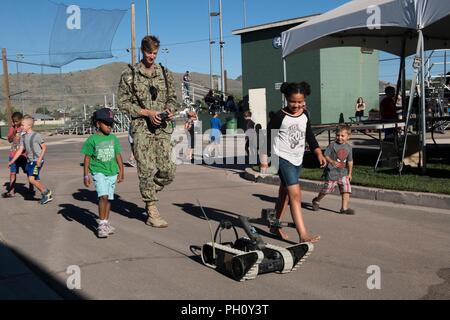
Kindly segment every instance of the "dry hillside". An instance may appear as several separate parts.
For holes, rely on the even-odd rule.
[[[23,100],[24,109],[26,113],[32,113],[39,107],[45,106],[52,110],[56,109],[60,106],[67,106],[71,109],[78,109],[84,104],[90,105],[103,104],[106,94],[108,103],[112,103],[112,95],[117,92],[117,86],[121,73],[126,67],[126,63],[112,63],[100,66],[94,69],[59,74],[48,74],[30,73],[20,74],[18,79],[17,74],[10,74],[10,90],[11,94],[26,90],[28,91],[13,98],[13,106],[20,110],[21,106],[20,96]],[[228,86],[229,92],[239,97],[242,95],[242,82],[237,80],[228,80]],[[191,72],[192,82],[205,86],[209,86],[209,75]],[[183,74],[173,73],[178,98],[181,100],[181,83]],[[0,92],[3,93],[3,80],[0,83]]]

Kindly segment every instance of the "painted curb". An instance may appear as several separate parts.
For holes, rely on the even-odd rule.
[[[441,194],[403,191],[383,189],[356,186],[352,186],[352,197],[356,198],[404,204],[416,206],[420,206],[444,209],[450,209],[450,196]],[[245,168],[244,179],[258,183],[264,183],[274,185],[279,185],[279,178],[277,175],[267,174],[261,174],[255,171],[251,168]],[[302,189],[308,191],[315,192],[319,192],[322,186],[322,183],[318,181],[300,179]],[[339,195],[338,189],[336,188],[333,194]]]

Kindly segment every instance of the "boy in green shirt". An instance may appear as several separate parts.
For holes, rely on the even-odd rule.
[[[124,180],[124,169],[121,154],[121,148],[118,138],[113,134],[111,134],[112,127],[115,121],[111,109],[107,108],[103,108],[94,112],[93,121],[99,131],[95,134],[90,136],[85,142],[81,152],[85,155],[84,162],[84,175],[83,179],[85,187],[90,187],[91,183],[90,172],[99,198],[99,220],[97,230],[97,236],[100,238],[105,238],[114,232],[115,228],[111,226],[108,219],[111,205],[109,200],[113,200],[116,182],[119,183]]]

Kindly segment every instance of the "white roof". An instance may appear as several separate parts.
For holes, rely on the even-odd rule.
[[[234,35],[238,35],[251,32],[269,29],[288,25],[297,24],[303,23],[310,20],[315,17],[319,15],[318,14],[314,14],[312,15],[290,19],[273,22],[270,23],[253,26],[241,29],[233,30],[232,33]]]
[[[353,0],[337,8],[290,29],[282,33],[283,57],[299,52],[315,49],[334,47],[346,47],[350,46],[365,47],[381,50],[400,56],[402,52],[402,40],[406,35],[405,52],[406,56],[416,53],[417,43],[417,31],[422,28],[425,39],[425,50],[450,48],[450,0]]]

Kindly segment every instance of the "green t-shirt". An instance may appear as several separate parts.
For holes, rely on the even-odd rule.
[[[112,176],[118,174],[119,168],[115,156],[121,152],[120,144],[118,138],[114,134],[106,135],[98,133],[97,134],[91,135],[85,142],[82,148],[81,153],[91,157],[89,169],[91,173],[102,173],[107,176]]]

